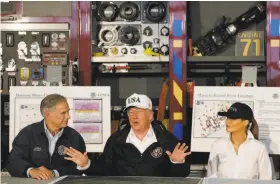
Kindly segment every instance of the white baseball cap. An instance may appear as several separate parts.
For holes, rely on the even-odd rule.
[[[135,93],[133,94],[126,99],[126,108],[123,110],[125,111],[130,107],[135,107],[143,109],[148,109],[152,110],[152,102],[150,98],[148,96],[140,94]]]

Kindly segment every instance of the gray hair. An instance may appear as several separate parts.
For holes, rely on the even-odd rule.
[[[55,110],[55,106],[59,103],[64,101],[68,101],[67,100],[64,96],[57,94],[51,94],[47,96],[41,101],[40,107],[40,111],[43,117],[45,117],[44,110],[46,110],[47,109],[52,111]]]

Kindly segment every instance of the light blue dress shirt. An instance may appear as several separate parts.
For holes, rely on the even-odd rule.
[[[49,149],[50,156],[52,156],[55,149],[55,148],[57,141],[61,136],[63,132],[63,129],[55,135],[54,134],[54,137],[48,129],[44,120],[44,127],[46,135],[48,139]],[[57,170],[51,170],[54,172],[55,176],[55,177],[59,177],[60,176]],[[29,173],[32,168],[29,168],[27,171],[27,176],[30,177]]]

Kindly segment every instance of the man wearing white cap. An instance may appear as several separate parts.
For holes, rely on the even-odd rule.
[[[124,176],[156,176],[179,177],[185,177],[189,175],[190,169],[190,165],[184,161],[186,157],[191,152],[186,152],[188,147],[184,144],[179,143],[175,136],[170,132],[165,129],[161,122],[153,121],[152,101],[145,95],[137,94],[135,93],[127,98],[125,111],[126,111],[129,119],[129,123],[121,125],[118,130],[118,131],[111,135],[107,142],[103,153],[98,160],[93,161],[89,160],[86,151],[84,154],[72,148],[66,148],[65,153],[71,157],[66,157],[67,160],[71,160],[77,164],[79,169],[84,171],[86,175]]]

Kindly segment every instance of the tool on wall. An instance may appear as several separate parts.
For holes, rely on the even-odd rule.
[[[130,65],[126,64],[111,64],[113,65],[107,64],[103,64],[98,67],[98,68],[101,73],[110,72],[115,73],[120,71],[121,70],[141,70],[148,69],[148,66],[144,64],[138,65],[128,64]]]

